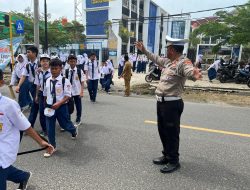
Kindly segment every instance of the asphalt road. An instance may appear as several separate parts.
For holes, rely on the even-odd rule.
[[[18,167],[33,172],[29,190],[109,190],[161,190],[172,189],[176,190],[195,189],[199,190],[208,189],[214,190],[233,189],[245,190],[250,189],[250,125],[249,108],[220,105],[192,103],[186,102],[181,125],[220,130],[221,133],[205,131],[183,128],[181,130],[180,154],[181,170],[171,174],[160,174],[160,166],[153,165],[152,159],[161,155],[161,146],[156,125],[156,110],[155,99],[148,97],[131,97],[127,98],[113,95],[99,94],[95,105],[88,100],[87,92],[84,101],[83,125],[79,129],[79,135],[76,141],[71,140],[70,136],[67,132],[62,133],[57,128],[57,139],[58,151],[50,158],[44,158],[41,152],[19,156],[15,164]],[[29,137],[25,136],[21,144],[20,151],[32,149],[39,147]],[[223,130],[247,135],[245,137],[232,134],[224,134]],[[8,189],[15,189],[16,185],[8,182]],[[37,121],[36,130],[40,129]],[[146,119],[153,123],[145,123]]]

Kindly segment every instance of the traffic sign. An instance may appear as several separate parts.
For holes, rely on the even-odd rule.
[[[24,32],[24,21],[22,20],[17,20],[16,23],[16,33],[19,34],[23,34]]]

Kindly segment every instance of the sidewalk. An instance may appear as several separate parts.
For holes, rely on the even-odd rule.
[[[237,84],[233,82],[225,83],[219,83],[221,82],[215,79],[212,83],[208,81],[207,72],[203,72],[203,79],[199,81],[194,82],[190,80],[187,80],[185,86],[194,87],[214,87],[225,88],[244,89],[249,89],[250,92],[250,88],[245,84]],[[145,78],[146,74],[140,73],[141,74],[135,73],[133,73],[131,80],[131,86],[139,84],[144,84],[146,83]],[[113,79],[115,85],[114,86],[115,89],[119,90],[124,88],[124,81],[121,77],[121,79],[118,79],[117,70],[115,70],[115,73]],[[155,84],[158,82],[154,82]]]

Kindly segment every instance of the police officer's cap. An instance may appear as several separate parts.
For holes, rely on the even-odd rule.
[[[171,38],[171,37],[167,35],[166,38],[166,47],[171,46],[171,45],[174,46],[184,46],[186,42],[187,44],[188,40],[189,39],[177,39]]]
[[[49,60],[50,60],[50,56],[47,54],[41,54],[40,56],[40,60],[44,58],[48,59]]]

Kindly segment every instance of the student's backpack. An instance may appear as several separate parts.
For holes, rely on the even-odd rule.
[[[28,75],[30,72],[30,66],[29,68],[30,63],[28,63],[26,64],[26,68]],[[40,67],[41,67],[41,65],[39,61],[37,61],[37,66]],[[35,77],[35,70],[33,71],[31,71],[33,76]]]
[[[81,84],[81,69],[77,68],[77,74],[80,82]],[[65,76],[68,80],[69,74],[69,69],[66,69],[65,72]]]
[[[69,99],[67,104],[68,108],[69,114],[72,114],[74,111],[74,101],[73,97],[69,97],[71,98]],[[62,80],[63,91],[64,91],[65,81],[65,77],[63,77]]]

